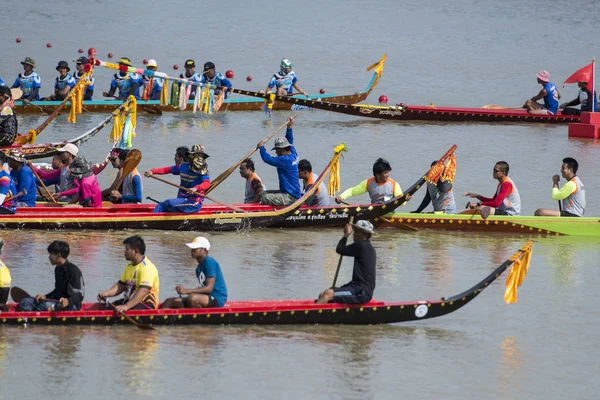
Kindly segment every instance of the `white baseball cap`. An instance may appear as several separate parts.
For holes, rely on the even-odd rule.
[[[148,67],[157,67],[157,63],[156,60],[152,59],[149,59],[146,65]]]
[[[76,157],[78,154],[78,147],[75,145],[71,143],[66,143],[62,148],[58,148],[57,151],[60,152],[67,152],[71,154]]]
[[[210,250],[211,245],[209,241],[205,237],[199,236],[201,237],[197,237],[190,243],[186,243],[186,247],[187,246],[192,249],[196,249],[203,248],[207,250],[207,251]]]

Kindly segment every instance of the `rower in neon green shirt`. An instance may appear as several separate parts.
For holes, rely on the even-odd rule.
[[[560,210],[541,208],[535,211],[535,216],[557,216],[580,217],[584,215],[586,205],[585,192],[585,187],[579,178],[576,174],[578,170],[578,162],[570,156],[562,160],[561,174],[568,182],[559,189],[559,175],[554,175],[553,178],[552,200],[559,200]]]

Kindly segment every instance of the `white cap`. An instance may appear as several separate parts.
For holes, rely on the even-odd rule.
[[[157,67],[157,64],[156,60],[152,59],[149,59],[146,65],[146,67]]]
[[[76,157],[78,154],[78,147],[75,145],[71,143],[66,143],[62,148],[58,148],[57,151],[60,152],[67,152],[71,154]]]
[[[209,241],[204,237],[200,236],[202,237],[197,237],[190,243],[186,243],[186,247],[187,246],[192,249],[196,249],[203,248],[207,250],[207,251],[210,250],[211,245]]]

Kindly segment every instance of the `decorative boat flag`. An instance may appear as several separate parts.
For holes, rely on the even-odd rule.
[[[587,87],[590,92],[594,93],[595,88],[594,84],[595,72],[595,59],[591,63],[581,68],[574,73],[564,81],[565,84],[576,83],[581,81],[589,82]]]

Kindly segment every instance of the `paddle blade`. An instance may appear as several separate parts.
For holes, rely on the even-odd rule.
[[[28,297],[32,297],[27,292],[22,289],[18,287],[12,287],[10,293],[11,297],[16,303],[20,303],[24,298]]]

